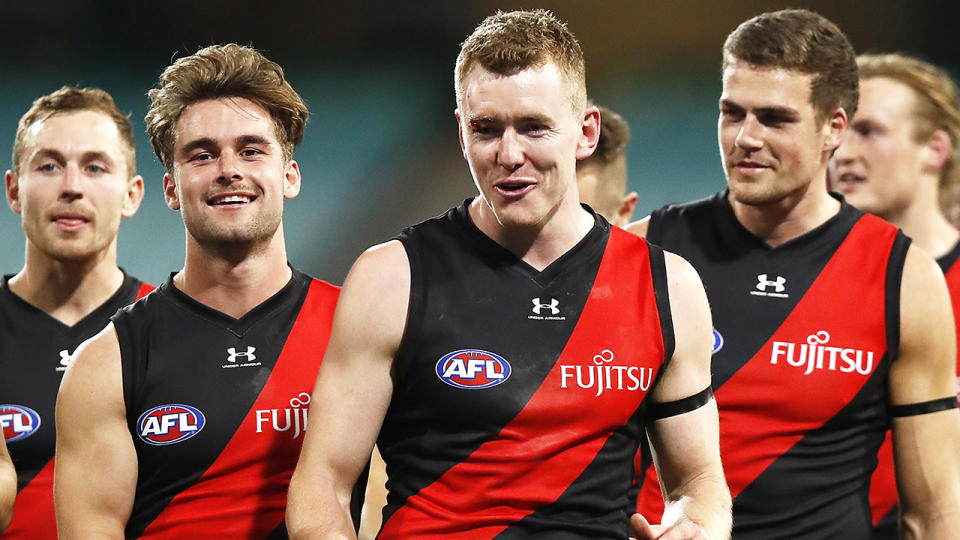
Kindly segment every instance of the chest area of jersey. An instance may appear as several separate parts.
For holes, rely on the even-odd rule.
[[[664,348],[649,274],[626,272],[616,281],[604,266],[591,271],[562,276],[544,286],[502,270],[482,269],[464,283],[429,287],[424,296],[419,326],[401,365],[399,391],[408,407],[433,410],[458,422],[498,424],[533,406],[547,412],[538,421],[559,426],[578,421],[586,407],[599,416],[608,415],[613,426],[634,412],[650,389],[663,362]],[[490,286],[474,286],[479,282]]]
[[[163,448],[197,445],[201,447],[208,442],[216,447],[237,435],[255,440],[266,438],[301,442],[308,423],[307,411],[313,384],[322,355],[322,350],[293,355],[284,349],[292,322],[280,315],[276,321],[239,333],[199,320],[192,321],[192,330],[180,332],[174,331],[175,325],[158,325],[157,331],[150,335],[142,369],[135,377],[132,417],[128,419],[141,448],[153,452]],[[285,376],[292,371],[303,375],[296,377]]]

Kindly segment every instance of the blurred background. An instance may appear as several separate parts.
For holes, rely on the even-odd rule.
[[[723,187],[715,130],[721,46],[726,35],[742,21],[761,12],[786,7],[808,7],[839,23],[859,52],[901,51],[933,61],[957,76],[960,71],[960,1],[904,1],[796,0],[789,2],[748,0],[594,1],[561,0],[520,3],[486,1],[355,2],[176,0],[157,2],[90,0],[58,1],[0,0],[4,35],[0,51],[0,169],[9,168],[16,123],[36,97],[66,84],[103,87],[113,95],[122,111],[130,113],[137,138],[138,169],[147,182],[147,194],[138,214],[121,225],[119,263],[130,273],[157,284],[183,265],[184,233],[180,217],[164,205],[161,189],[163,170],[151,150],[142,123],[149,103],[145,94],[171,60],[209,44],[231,41],[255,46],[283,66],[293,87],[304,97],[312,113],[304,142],[295,153],[305,180],[300,196],[286,204],[285,223],[289,257],[294,266],[339,285],[353,260],[369,245],[387,240],[405,226],[438,214],[475,192],[457,142],[452,72],[459,44],[485,16],[499,9],[542,7],[553,10],[578,37],[586,53],[588,90],[594,100],[624,115],[634,134],[628,148],[629,188],[640,193],[636,219],[666,203],[703,197]],[[22,266],[24,243],[18,216],[8,209],[0,212],[0,272],[15,273]]]

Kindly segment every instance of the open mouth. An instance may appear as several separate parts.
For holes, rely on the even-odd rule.
[[[210,206],[241,206],[252,202],[256,200],[256,196],[244,194],[224,194],[220,195],[215,195],[207,200],[207,204]]]
[[[837,184],[845,186],[852,186],[862,184],[866,182],[866,177],[852,173],[846,172],[847,173],[840,174],[837,179]]]
[[[495,186],[497,192],[506,197],[513,197],[523,195],[534,187],[535,183],[530,181],[516,180],[508,180],[497,183]]]

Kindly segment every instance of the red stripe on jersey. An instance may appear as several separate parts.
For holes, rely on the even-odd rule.
[[[171,539],[194,538],[251,539],[264,538],[280,525],[284,517],[287,487],[298,458],[303,438],[302,430],[294,439],[293,430],[278,432],[272,428],[271,410],[278,409],[282,419],[285,411],[293,406],[291,399],[299,399],[304,405],[293,409],[291,417],[301,415],[305,422],[308,399],[302,395],[311,392],[328,341],[333,314],[339,289],[324,282],[313,280],[304,303],[266,384],[233,436],[219,456],[195,484],[176,495],[163,511],[147,526],[141,538],[160,538]]]
[[[866,215],[858,221],[817,278],[784,322],[751,360],[715,392],[719,411],[721,456],[731,494],[734,498],[778,458],[788,451],[809,432],[817,429],[843,409],[862,388],[886,352],[885,288],[888,260],[897,230],[874,216]],[[649,467],[638,500],[638,510],[654,523],[661,520],[663,503],[655,468]],[[869,358],[872,363],[866,373],[839,371],[849,367],[838,352],[826,351],[825,347],[851,349],[860,352],[861,367],[865,368]],[[812,345],[816,360],[807,374]],[[801,365],[789,365],[787,352],[792,352],[792,359]],[[851,316],[856,317],[858,324],[850,325]],[[828,369],[832,356],[836,369]]]
[[[13,520],[10,525],[0,536],[5,540],[19,539],[28,540],[55,540],[57,536],[52,486],[54,474],[54,461],[52,458],[43,469],[17,494],[15,501]]]
[[[870,501],[872,517],[875,525],[896,507],[898,500],[898,495],[896,485],[891,432],[888,431],[886,437],[878,455],[878,465],[871,478]],[[945,273],[946,282],[949,290],[958,340],[957,353],[957,365],[958,397],[960,397],[960,265],[955,262]]]
[[[142,298],[151,292],[156,288],[155,286],[145,282],[142,282],[140,288],[139,287],[136,297],[136,301]]]
[[[614,431],[627,423],[644,398],[649,387],[631,391],[611,389],[597,393],[597,388],[582,389],[570,375],[577,365],[584,370],[616,366],[637,366],[653,380],[663,363],[664,347],[650,270],[649,253],[644,241],[613,227],[594,285],[573,332],[551,371],[523,409],[498,434],[434,482],[411,497],[388,519],[378,539],[409,538],[425,539],[438,538],[478,539],[492,537],[544,505],[552,503],[582,474]]]

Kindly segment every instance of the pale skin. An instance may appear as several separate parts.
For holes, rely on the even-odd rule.
[[[611,224],[621,227],[625,227],[630,223],[638,198],[637,192],[625,193],[627,168],[626,163],[626,155],[622,154],[610,163],[592,163],[580,166],[577,171],[577,179],[580,201],[589,205],[597,212],[604,216]]]
[[[12,522],[13,514],[14,502],[17,490],[17,476],[16,471],[11,459],[4,439],[0,436],[0,533]]]
[[[809,76],[783,69],[757,68],[739,62],[725,72],[719,135],[735,215],[743,226],[774,247],[812,230],[837,212],[840,206],[826,192],[827,163],[847,129],[846,113],[839,107],[818,128],[809,99]],[[955,396],[955,340],[952,311],[942,272],[929,255],[916,246],[909,247],[901,284],[900,348],[889,377],[890,402],[895,405],[913,404]],[[960,471],[956,458],[960,451],[960,416],[956,408],[945,411],[893,419],[892,425],[898,489],[902,512],[901,533],[906,538],[934,539],[955,537],[960,527]],[[810,171],[810,176],[783,179],[782,156],[810,156],[810,149],[797,148],[787,137],[794,137],[794,142],[818,150],[819,158],[808,166],[794,162],[786,172]],[[787,124],[763,122],[763,114],[783,108],[797,112]],[[795,189],[783,189],[767,200],[744,202],[759,191],[768,181],[772,192],[792,183]],[[744,155],[756,154],[769,171],[743,166]],[[648,231],[649,217],[629,226],[628,230],[643,236]]]
[[[916,111],[919,97],[912,88],[896,80],[885,77],[861,79],[861,93],[858,111],[833,158],[832,188],[841,191],[852,205],[881,217],[900,228],[920,247],[937,259],[951,250],[960,238],[960,234],[949,222],[941,210],[938,189],[943,169],[953,150],[950,136],[942,130],[935,130],[927,137],[919,138]]]
[[[11,209],[22,217],[26,238],[25,261],[23,269],[9,281],[10,291],[67,326],[72,326],[110,298],[122,284],[123,276],[116,263],[117,235],[121,219],[133,216],[141,203],[144,191],[143,178],[130,171],[127,156],[130,151],[120,137],[117,127],[107,115],[95,111],[84,110],[55,114],[31,126],[25,136],[25,150],[18,168],[19,173],[8,170],[5,174],[6,197]]]
[[[174,277],[174,286],[198,301],[234,317],[240,317],[283,288],[290,279],[283,238],[282,203],[298,194],[301,180],[297,162],[284,157],[268,112],[242,97],[196,102],[183,112],[177,122],[174,171],[164,176],[164,192],[169,208],[182,211],[187,226],[185,267]],[[66,539],[121,539],[133,504],[137,475],[137,459],[125,412],[119,344],[112,324],[80,347],[64,377],[57,403],[57,465],[55,473],[55,496],[59,536]],[[228,197],[238,198],[236,203],[218,204]]]
[[[476,66],[464,80],[463,102],[457,112],[461,145],[481,195],[469,205],[469,216],[480,230],[535,268],[545,268],[579,241],[590,230],[592,218],[578,205],[574,161],[591,154],[599,134],[599,115],[593,106],[571,115],[567,83],[552,62],[544,67],[527,69],[513,75],[496,75]],[[394,390],[390,370],[405,328],[410,290],[410,265],[401,243],[394,241],[374,247],[361,255],[346,278],[334,320],[331,340],[316,383],[310,409],[311,422],[320,422],[325,429],[309,431],[288,494],[287,527],[293,539],[355,538],[349,508],[351,490],[372,450]],[[652,526],[634,523],[637,538],[727,538],[730,525],[729,496],[719,462],[716,407],[712,404],[657,423],[653,442],[671,494],[686,502],[676,513],[675,522]],[[650,399],[666,402],[693,395],[709,385],[710,317],[704,292],[694,271],[682,259],[668,254],[667,271],[678,346],[673,359]],[[375,305],[380,316],[372,320],[367,316]]]

